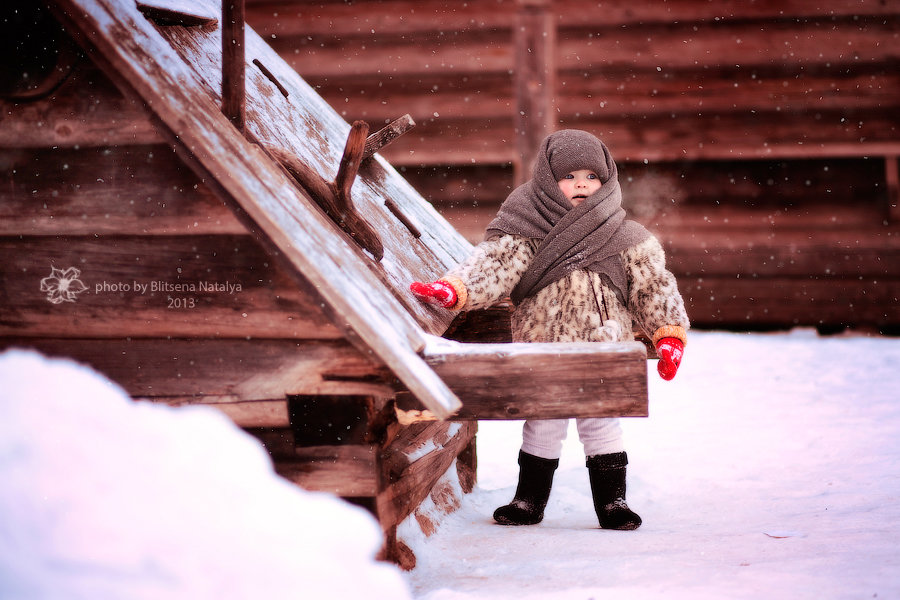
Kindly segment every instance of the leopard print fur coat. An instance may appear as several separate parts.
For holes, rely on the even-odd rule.
[[[624,305],[596,273],[585,270],[574,271],[521,302],[512,315],[513,342],[584,342],[629,341],[634,339],[632,322],[637,323],[654,343],[663,337],[676,337],[685,342],[689,322],[675,278],[666,268],[663,248],[655,237],[651,237],[623,251],[620,255],[626,272],[628,292]],[[488,307],[508,296],[530,264],[537,248],[537,240],[513,235],[505,235],[477,245],[468,258],[441,278],[456,289],[459,300],[453,310],[474,310]]]

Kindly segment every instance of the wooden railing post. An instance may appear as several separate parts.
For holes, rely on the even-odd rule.
[[[239,131],[244,131],[245,117],[245,75],[244,32],[245,10],[244,0],[224,0],[222,6],[222,25],[221,29],[222,43],[222,111]]]
[[[888,205],[887,206],[887,218],[890,223],[895,223],[900,222],[900,176],[898,168],[898,155],[885,156],[885,175]]]
[[[528,181],[539,142],[554,129],[553,100],[555,89],[555,78],[556,21],[549,0],[518,0],[513,39],[514,51],[514,80],[516,100],[514,117],[516,144],[515,185]]]

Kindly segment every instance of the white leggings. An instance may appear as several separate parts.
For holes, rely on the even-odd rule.
[[[568,419],[550,419],[548,420],[529,420],[524,423],[522,451],[537,457],[548,459],[557,459],[561,456],[562,443],[567,434]],[[585,456],[615,453],[624,451],[620,425],[618,418],[579,418],[576,422],[580,440],[584,447]]]

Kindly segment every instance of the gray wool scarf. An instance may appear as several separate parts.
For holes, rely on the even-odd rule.
[[[624,305],[628,292],[626,274],[619,253],[652,236],[641,224],[625,219],[621,190],[617,177],[617,168],[605,144],[589,133],[577,130],[563,130],[551,134],[542,142],[534,167],[533,178],[513,191],[500,207],[497,215],[487,228],[486,239],[492,239],[504,234],[517,235],[540,240],[532,262],[510,295],[515,305],[576,270],[585,269],[598,273]],[[574,208],[559,188],[558,181],[568,173],[580,169],[590,169],[599,176],[602,187]]]

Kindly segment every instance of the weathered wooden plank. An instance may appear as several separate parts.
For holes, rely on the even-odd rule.
[[[237,133],[216,109],[215,98],[193,70],[136,10],[110,0],[87,4],[72,0],[60,0],[55,4],[70,30],[76,32],[116,78],[116,83],[143,98],[163,125],[172,144],[190,153],[189,162],[200,175],[214,177],[225,199],[236,204],[248,220],[259,226],[259,235],[269,247],[278,249],[295,270],[295,274],[317,289],[329,307],[361,349],[371,350],[389,364],[390,368],[426,404],[439,415],[445,415],[459,407],[459,400],[416,354],[423,344],[422,331],[397,302],[355,251],[329,233],[333,226],[320,214],[311,210],[310,201],[267,156]],[[220,38],[197,31],[215,47]],[[257,54],[265,53],[264,43],[256,37]]]
[[[364,161],[352,189],[353,206],[377,234],[384,245],[385,258],[378,265],[384,279],[407,311],[430,333],[441,333],[449,323],[445,314],[415,301],[408,292],[409,281],[436,275],[463,258],[471,250],[465,239],[449,226],[389,164],[377,155],[373,159]],[[287,96],[276,90],[270,78],[252,67],[247,72],[247,128],[266,148],[292,155],[328,182],[337,174],[350,126],[258,36],[247,29],[247,57],[260,61],[288,94]],[[199,32],[182,28],[167,28],[162,32],[185,59],[195,64],[209,93],[215,98],[219,85],[218,66],[214,49],[217,43],[216,32]],[[406,226],[411,222],[422,235],[417,239]],[[388,198],[394,203],[396,211],[388,210],[385,205]]]
[[[701,70],[683,71],[676,75],[655,71],[630,71],[627,77],[611,77],[601,73],[586,75],[585,71],[561,70],[556,77],[555,100],[557,115],[573,118],[606,115],[610,117],[683,114],[747,113],[767,110],[810,111],[814,108],[848,113],[863,110],[880,110],[895,104],[900,85],[900,74],[890,71],[876,73],[823,68],[811,73],[764,73],[739,69],[724,75],[712,75]],[[309,81],[326,100],[340,107],[345,117],[381,122],[401,111],[410,113],[420,124],[449,119],[505,119],[514,113],[516,103],[512,77],[507,73],[487,73],[449,81],[445,76],[433,75],[411,78],[396,78],[388,95],[384,93],[381,75],[309,77]]]
[[[898,155],[885,157],[885,176],[887,191],[887,211],[888,220],[893,223],[900,223],[900,169],[898,169]]]
[[[222,63],[221,92],[223,113],[239,131],[244,131],[245,119],[245,80],[246,62],[244,46],[245,37],[244,0],[222,0],[221,47]]]
[[[459,453],[466,449],[474,436],[477,428],[475,423],[463,423],[433,422],[421,428],[419,436],[412,436],[411,440],[403,436],[385,449],[385,455],[394,457],[405,456],[407,461],[401,470],[399,479],[390,483],[389,478],[385,473],[385,483],[380,487],[376,500],[377,514],[383,529],[387,529],[398,524],[411,514],[431,492],[435,484],[450,467]],[[434,443],[436,439],[447,440],[440,444]],[[429,439],[433,442],[424,441]]]
[[[644,23],[623,27],[600,27],[590,24],[558,28],[557,61],[559,68],[588,71],[615,70],[693,69],[701,65],[711,68],[751,68],[777,66],[791,71],[803,65],[849,65],[886,63],[899,58],[895,36],[900,23],[895,17],[856,18],[827,21],[827,27],[810,26],[805,22],[777,20],[765,22],[736,20],[727,22],[701,21],[674,24],[670,22]],[[272,44],[302,76],[361,75],[382,71],[386,54],[394,57],[390,72],[393,77],[430,73],[462,75],[485,72],[502,72],[511,68],[514,62],[509,30],[458,29],[452,36],[426,31],[410,35],[381,35],[373,37],[369,28],[352,37],[330,34],[275,37]],[[430,50],[426,53],[419,51],[424,45]]]
[[[18,347],[35,349],[49,356],[68,357],[88,365],[110,378],[134,397],[182,402],[188,397],[194,402],[203,403],[207,397],[211,403],[283,400],[289,395],[302,394],[364,395],[388,398],[393,392],[384,368],[344,341],[320,342],[313,341],[259,340],[116,339],[112,340],[0,337],[0,348]]]
[[[900,320],[900,282],[896,279],[866,278],[834,278],[818,275],[809,275],[805,277],[700,277],[678,275],[679,287],[694,327],[775,328],[807,326],[837,329],[858,327],[883,328],[895,331]]]
[[[80,61],[74,73],[50,96],[37,101],[18,103],[0,99],[0,148],[112,146],[119,144],[152,144],[161,142],[162,138],[150,119],[149,114],[140,101],[124,97],[102,73],[86,61]]]
[[[588,71],[617,69],[694,69],[701,65],[708,69],[776,67],[790,73],[805,65],[845,65],[857,68],[861,66],[895,61],[900,55],[895,39],[900,23],[896,16],[827,21],[822,27],[811,26],[806,22],[775,20],[765,22],[741,21],[646,25],[642,24],[616,29],[614,35],[615,43],[599,42],[597,28],[590,26],[561,29],[559,33],[559,64],[562,69],[578,69]],[[597,51],[590,51],[596,43]]]
[[[779,227],[789,224],[797,228],[872,227],[883,220],[884,172],[879,160],[859,159],[751,161],[634,164],[619,161],[620,182],[623,188],[624,205],[631,217],[652,225],[651,219],[658,218],[661,231],[683,224],[713,222],[728,226],[739,219],[742,226]],[[471,240],[463,229],[486,213],[484,226],[512,190],[513,180],[511,168],[500,165],[477,165],[465,167],[406,168],[406,177],[452,223]],[[483,227],[476,233],[480,241]]]
[[[437,33],[453,30],[472,29],[506,32],[510,27],[510,14],[515,10],[516,0],[498,0],[487,3],[449,3],[445,0],[383,0],[373,4],[351,4],[331,2],[310,3],[293,0],[247,0],[248,22],[264,36],[332,36],[346,38],[374,32],[380,35],[406,35],[425,31]],[[678,22],[720,22],[773,19],[779,20],[826,19],[872,16],[889,16],[900,12],[900,5],[894,0],[859,0],[852,2],[841,0],[823,0],[813,3],[800,0],[788,0],[776,3],[721,0],[712,9],[707,2],[696,0],[681,0],[658,3],[637,3],[626,0],[619,0],[597,4],[586,4],[581,0],[554,0],[553,5],[561,27],[586,25],[600,28]]]
[[[165,235],[249,234],[232,211],[165,145],[78,148],[1,148],[0,156],[0,235],[102,235],[106,234]]]
[[[320,308],[321,299],[298,289],[295,283],[250,236],[124,236],[45,237],[0,237],[0,294],[4,307],[0,322],[0,335],[79,337],[254,337],[310,339],[337,339],[343,335]],[[64,298],[60,288],[78,284],[82,286]],[[74,266],[79,273],[61,274]]]
[[[559,118],[558,128],[573,127],[588,130],[604,140],[615,155],[618,162],[763,159],[789,158],[806,159],[810,157],[833,158],[894,155],[900,145],[894,133],[897,127],[896,118],[882,111],[868,113],[859,120],[849,121],[844,115],[824,113],[785,114],[774,110],[765,113],[658,116],[651,115],[629,119],[582,115],[577,119]],[[400,140],[385,151],[385,157],[397,165],[426,166],[432,165],[509,164],[514,162],[514,127],[510,118],[489,120],[442,120],[422,126],[417,135]]]
[[[183,25],[187,26],[204,25],[208,26],[217,24],[220,14],[200,9],[192,3],[184,0],[136,0],[137,8],[149,18],[162,25]]]
[[[813,230],[780,231],[752,230],[696,230],[691,237],[704,239],[703,245],[689,242],[681,232],[670,230],[666,235],[667,266],[680,274],[691,276],[720,276],[736,278],[745,277],[760,279],[771,277],[812,277],[881,280],[900,279],[900,243],[891,232],[880,233],[873,228],[868,230],[822,232]]]
[[[426,348],[424,355],[426,361],[465,402],[454,418],[462,419],[541,419],[583,417],[646,416],[648,412],[646,348],[638,342],[608,344],[592,343],[558,344],[460,344],[445,340],[437,340]]]
[[[554,128],[554,97],[556,86],[556,29],[550,1],[544,0],[520,0],[517,5],[513,30],[513,64],[515,96],[514,126],[516,130],[516,185],[520,185],[531,178],[531,170],[541,142]]]
[[[378,235],[384,246],[385,258],[378,263],[385,282],[391,285],[395,296],[429,333],[441,333],[449,323],[445,314],[415,301],[408,292],[409,282],[427,276],[422,274],[423,268],[432,276],[465,257],[470,248],[464,239],[454,230],[385,162],[379,156],[362,164],[352,190],[354,208]],[[265,146],[294,156],[327,181],[332,180],[337,173],[350,127],[252,31],[247,32],[248,57],[256,56],[289,93],[287,97],[273,95],[271,82],[258,73],[248,71],[248,100],[247,127]],[[218,84],[214,56],[209,50],[211,41],[205,34],[170,27],[164,32],[187,60],[196,61],[212,94]],[[412,222],[422,235],[417,239],[405,225]],[[385,208],[386,198],[396,206],[396,212]],[[398,210],[405,218],[395,215]]]
[[[233,396],[213,396],[205,395],[199,396],[135,397],[135,400],[160,403],[175,407],[190,405],[200,405],[212,407],[222,412],[238,426],[244,428],[283,428],[290,425],[286,399],[242,401]]]
[[[377,445],[341,445],[298,448],[293,459],[280,459],[275,462],[275,470],[279,475],[308,490],[327,492],[343,497],[374,497],[378,490]]]

